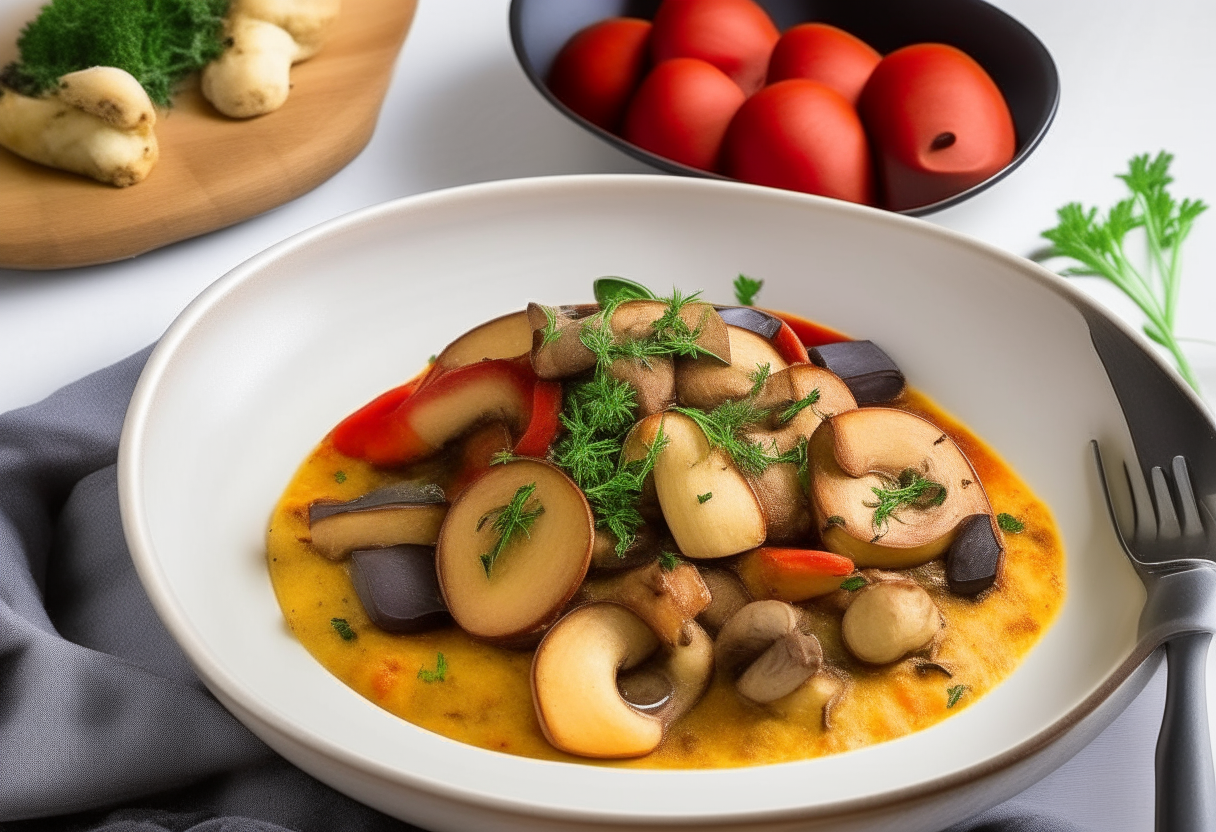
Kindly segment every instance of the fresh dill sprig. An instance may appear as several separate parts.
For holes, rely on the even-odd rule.
[[[623,557],[636,538],[637,531],[645,521],[639,510],[640,497],[647,477],[652,471],[659,455],[667,447],[668,441],[661,428],[643,458],[620,463],[613,474],[603,481],[584,489],[585,495],[597,519],[595,526],[609,530],[617,539],[616,552],[619,557]]]
[[[863,505],[874,510],[872,525],[878,533],[871,542],[876,541],[886,534],[891,519],[899,520],[895,513],[905,507],[924,509],[941,505],[947,497],[946,486],[928,479],[914,469],[907,468],[900,473],[897,480],[888,480],[886,487],[871,487],[877,499],[874,503],[867,502]]]
[[[710,411],[687,407],[676,407],[671,410],[689,417],[700,427],[711,447],[719,448],[726,452],[743,474],[753,476],[761,474],[771,464],[782,462],[797,464],[801,461],[796,448],[784,454],[778,453],[774,443],[768,447],[742,437],[743,429],[762,421],[769,413],[767,409],[758,407],[750,398],[739,401],[727,400]]]
[[[225,48],[223,18],[230,2],[224,0],[53,0],[25,27],[17,41],[20,58],[0,71],[0,83],[32,97],[55,88],[61,75],[95,66],[115,66],[134,76],[155,104],[168,107],[174,87],[185,77],[221,55]]]
[[[814,388],[808,395],[786,407],[779,415],[778,419],[781,424],[786,424],[794,418],[803,410],[810,407],[814,410],[814,406],[819,400],[820,396],[820,392],[819,388]],[[823,415],[815,411],[822,419]]]
[[[519,458],[510,449],[504,449],[494,453],[491,457],[490,462],[491,466],[506,464]]]
[[[558,326],[556,311],[553,307],[547,306],[542,306],[541,309],[545,316],[546,321],[542,331],[542,336],[541,347],[547,346],[557,340],[561,337],[561,332]]]
[[[488,511],[479,519],[475,530],[480,531],[487,522],[491,522],[491,529],[499,534],[494,546],[480,557],[487,578],[491,577],[491,571],[494,563],[512,541],[521,534],[530,538],[530,531],[537,518],[544,513],[544,506],[536,499],[531,507],[526,506],[537,486],[535,482],[519,487],[508,504]]]
[[[669,572],[675,570],[680,562],[678,556],[674,553],[667,551],[663,551],[658,555],[658,560],[660,567],[663,571]]]
[[[420,668],[417,674],[417,678],[426,683],[443,682],[446,678],[447,665],[445,657],[441,651],[437,653],[436,669],[432,671],[424,667]]]
[[[755,301],[756,296],[762,288],[764,281],[750,278],[740,273],[733,284],[737,302],[743,306],[753,306]]]
[[[1161,150],[1152,160],[1147,153],[1130,159],[1128,173],[1118,175],[1132,195],[1116,203],[1103,218],[1095,207],[1087,209],[1079,203],[1069,203],[1058,210],[1058,226],[1041,233],[1053,246],[1038,259],[1067,258],[1079,264],[1062,271],[1065,276],[1099,276],[1113,283],[1138,306],[1148,320],[1142,328],[1146,336],[1168,350],[1185,380],[1198,392],[1199,384],[1178,342],[1174,329],[1181,283],[1181,248],[1196,218],[1209,207],[1200,200],[1185,199],[1178,203],[1166,190],[1174,179],[1168,174],[1173,155]],[[1142,228],[1148,256],[1139,269],[1127,255],[1126,241],[1129,232]]]
[[[748,397],[753,399],[758,396],[764,385],[771,375],[771,364],[766,363],[756,365],[756,370],[748,374],[749,379],[754,383],[749,392]]]

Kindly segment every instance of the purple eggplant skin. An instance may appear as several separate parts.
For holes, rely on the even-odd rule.
[[[830,371],[842,379],[850,389],[858,405],[886,403],[897,397],[905,388],[905,379],[897,364],[879,347],[868,339],[823,345],[808,350],[811,362]]]
[[[434,547],[410,544],[379,549],[357,550],[352,553],[350,573],[357,594],[368,616],[377,627],[391,633],[417,633],[445,626],[452,621],[442,597],[435,570]]]
[[[714,306],[715,309],[726,324],[750,331],[770,341],[776,337],[783,325],[782,319],[754,307],[734,306]]]
[[[407,481],[382,487],[352,500],[344,502],[320,501],[309,505],[309,519],[310,525],[318,521],[341,513],[381,508],[394,505],[431,505],[444,503],[446,498],[442,488],[435,484],[412,482]]]
[[[993,585],[1000,573],[1004,549],[990,516],[986,514],[974,514],[960,521],[958,532],[946,555],[946,576],[949,589],[957,595],[973,596]]]

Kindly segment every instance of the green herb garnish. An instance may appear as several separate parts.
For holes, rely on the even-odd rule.
[[[799,464],[803,458],[796,448],[785,454],[778,453],[775,444],[768,447],[742,437],[743,429],[760,422],[767,416],[768,410],[756,406],[750,399],[738,402],[728,400],[708,412],[696,408],[676,407],[672,411],[688,416],[699,426],[711,446],[725,451],[743,474],[754,476],[761,474],[769,465],[780,462]]]
[[[756,370],[749,374],[749,379],[753,381],[753,385],[749,392],[748,397],[753,399],[759,395],[765,383],[771,377],[771,365],[768,363],[756,365]]]
[[[743,306],[753,306],[755,301],[756,296],[762,288],[764,281],[750,278],[740,273],[733,284],[737,302]]]
[[[658,557],[658,561],[662,570],[669,572],[675,570],[679,563],[679,559],[676,554],[668,551],[662,551]]]
[[[778,419],[780,423],[785,424],[792,420],[803,410],[809,407],[813,410],[820,397],[820,392],[819,388],[814,388],[808,395],[786,407],[779,415]],[[822,419],[822,414],[816,412]]]
[[[968,685],[957,685],[947,688],[947,708],[949,709],[955,706],[966,691],[970,689]]]
[[[698,495],[697,498],[699,504],[703,504],[710,500],[713,496],[712,492],[706,492],[706,493]]]
[[[173,89],[179,81],[221,55],[225,48],[223,22],[229,0],[53,0],[24,28],[17,42],[20,58],[0,71],[0,82],[25,95],[37,96],[55,88],[61,75],[96,66],[113,66],[124,70],[136,78],[156,105],[169,106]]]
[[[561,337],[561,333],[558,327],[556,312],[552,307],[546,306],[541,307],[546,319],[546,322],[542,330],[542,347],[546,346],[557,340]]]
[[[420,668],[416,677],[426,683],[441,682],[445,681],[446,675],[447,665],[445,657],[442,652],[438,652],[437,656],[436,669],[432,671],[424,667]]]
[[[499,534],[494,546],[480,557],[486,576],[490,577],[493,564],[511,542],[521,534],[526,537],[530,537],[530,531],[537,518],[545,512],[539,500],[535,500],[531,508],[526,505],[537,487],[536,482],[518,487],[508,504],[488,511],[479,519],[475,530],[480,531],[487,522],[491,522],[491,529]]]
[[[331,626],[344,641],[352,641],[357,638],[357,634],[351,627],[346,619],[334,617],[330,621]]]
[[[335,483],[341,484],[345,482],[347,478],[346,472],[340,470],[335,472],[334,477]]]
[[[634,299],[645,299],[650,300],[657,299],[656,295],[648,288],[634,281],[619,277],[603,277],[593,281],[593,293],[596,301],[602,305],[621,302]]]
[[[1174,329],[1181,282],[1181,248],[1196,218],[1209,207],[1200,200],[1185,199],[1178,204],[1166,189],[1173,181],[1168,170],[1174,156],[1161,150],[1152,160],[1147,153],[1130,159],[1128,172],[1117,176],[1126,184],[1131,196],[1114,204],[1105,217],[1099,217],[1097,208],[1086,209],[1079,203],[1069,203],[1058,210],[1058,225],[1041,234],[1054,245],[1038,259],[1067,258],[1080,264],[1063,270],[1064,276],[1101,276],[1115,285],[1138,306],[1148,320],[1143,327],[1144,334],[1170,352],[1182,376],[1197,391],[1199,384],[1175,336]],[[1142,229],[1147,255],[1139,268],[1129,258],[1125,241],[1130,231]]]
[[[852,592],[857,590],[867,585],[867,579],[860,575],[856,575],[846,578],[840,585],[841,589]]]
[[[888,480],[885,487],[871,487],[877,499],[875,503],[865,502],[865,507],[874,508],[873,525],[878,534],[871,542],[877,541],[885,534],[891,519],[899,520],[895,513],[905,507],[924,509],[941,505],[947,496],[946,487],[928,479],[912,468],[902,470],[897,480]]]
[[[1015,534],[1022,533],[1025,529],[1025,523],[1012,515],[1005,513],[1000,513],[997,517],[998,526],[1003,531]]]

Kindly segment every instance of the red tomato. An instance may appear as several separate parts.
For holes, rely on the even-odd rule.
[[[722,148],[723,172],[744,181],[864,203],[872,203],[873,179],[868,143],[861,122],[852,106],[840,94],[819,82],[802,79],[789,79],[766,87],[745,102],[731,122]]]
[[[651,43],[652,55],[656,63],[674,58],[689,57],[707,61],[725,72],[749,95],[763,86],[771,52],[779,37],[779,32],[765,11],[752,0],[664,0],[655,15]]]
[[[646,150],[690,166],[706,170],[714,170],[727,125],[745,100],[742,90],[720,70],[705,61],[688,58],[678,58],[661,63],[655,67],[642,83],[631,102],[624,121],[623,137]]]
[[[863,88],[873,70],[881,60],[881,55],[862,40],[834,26],[820,23],[806,23],[791,28],[783,34],[773,50],[768,68],[767,82],[771,84],[791,78],[803,78],[820,82],[837,91],[855,106]]]
[[[595,124],[608,130],[616,130],[631,96],[643,77],[648,55],[648,39],[652,27],[649,21],[632,18],[612,18],[586,27],[572,36],[555,58],[547,80],[548,87],[555,97],[575,112]]]
[[[858,107],[873,143],[887,207],[898,210],[924,205],[952,196],[992,176],[1012,160],[1015,150],[1015,131],[1011,115],[1000,90],[979,64],[959,49],[941,44],[918,44],[897,50],[879,62],[859,99]]]

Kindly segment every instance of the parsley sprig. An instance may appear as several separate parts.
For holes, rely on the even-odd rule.
[[[535,482],[518,487],[508,504],[488,511],[479,519],[475,530],[480,531],[489,521],[492,530],[498,533],[498,537],[493,547],[479,557],[488,579],[491,575],[493,565],[513,540],[518,539],[519,535],[530,538],[530,531],[535,522],[544,512],[544,508],[538,499],[533,500],[532,506],[528,506],[528,501],[532,498],[537,486]]]
[[[755,301],[756,296],[762,288],[764,281],[754,279],[740,273],[733,284],[737,302],[743,306],[753,306]]]
[[[1138,306],[1148,320],[1142,328],[1148,337],[1168,350],[1185,380],[1198,391],[1198,381],[1179,345],[1174,329],[1181,282],[1181,248],[1196,218],[1209,207],[1200,200],[1184,199],[1178,203],[1167,190],[1174,179],[1168,174],[1173,155],[1161,150],[1152,160],[1147,153],[1130,159],[1128,173],[1117,175],[1127,186],[1130,196],[1116,203],[1103,218],[1095,207],[1087,209],[1079,203],[1069,203],[1058,210],[1058,226],[1041,233],[1053,246],[1041,259],[1068,258],[1079,264],[1065,269],[1062,274],[1073,276],[1101,276],[1115,285]],[[1147,255],[1139,268],[1127,254],[1126,240],[1130,232],[1142,229]]]

